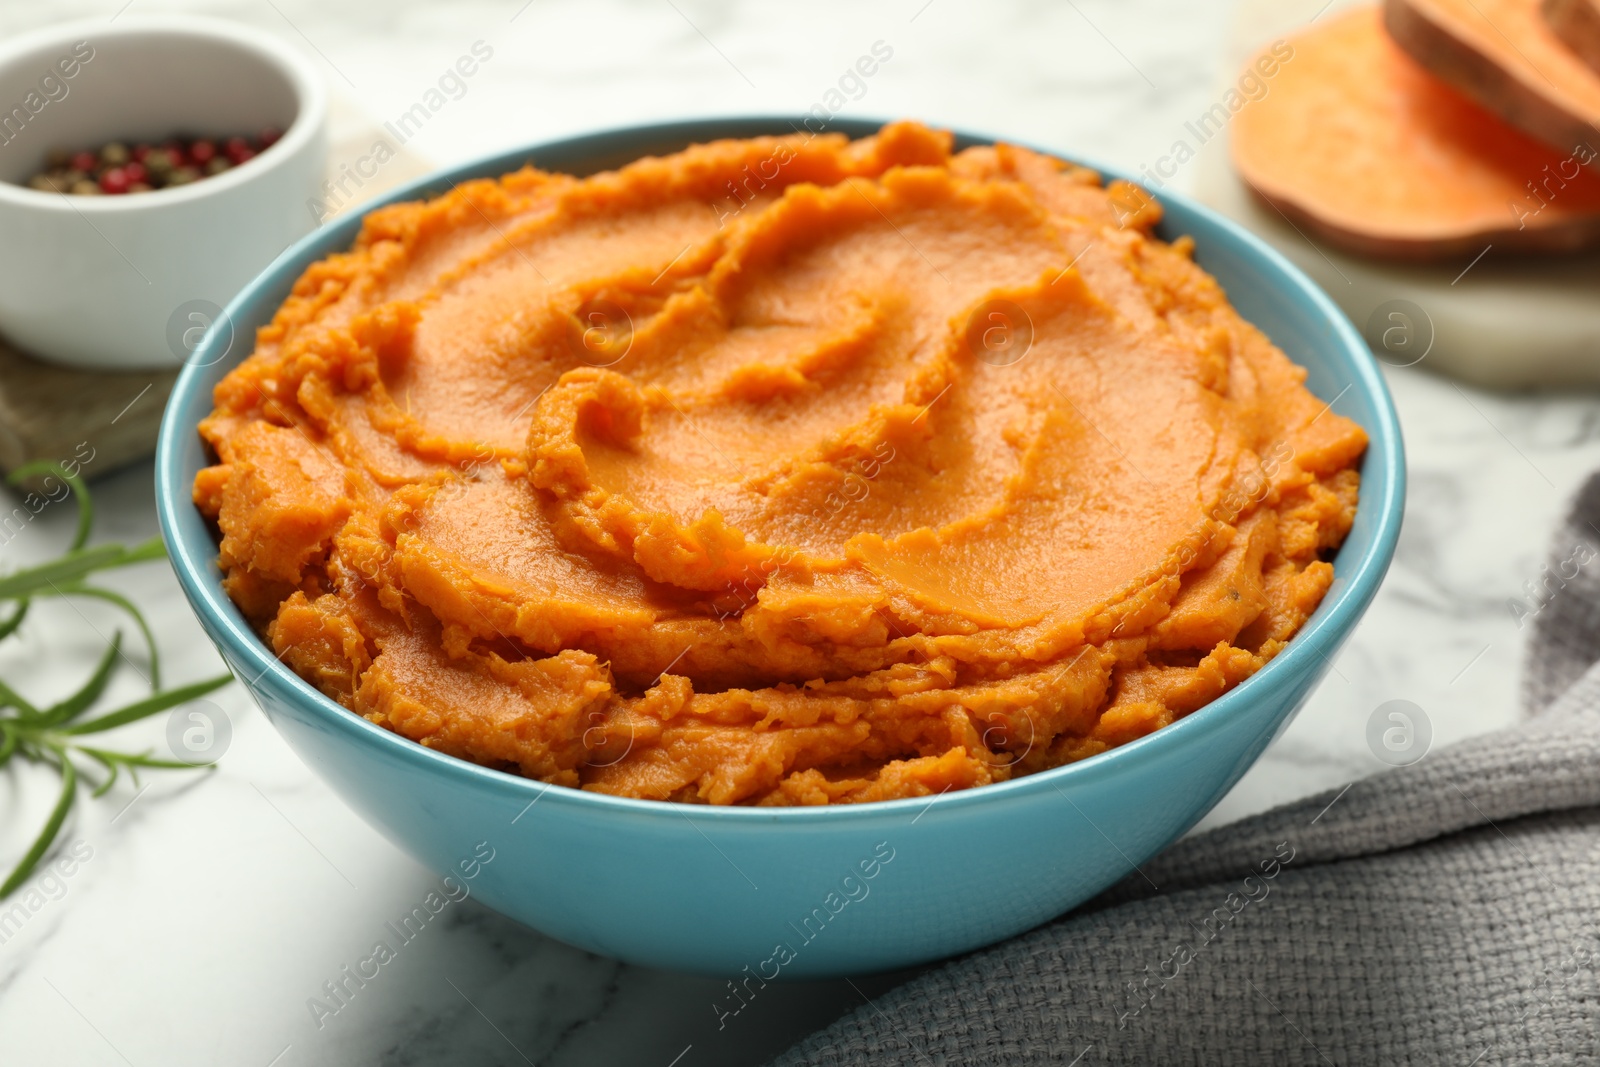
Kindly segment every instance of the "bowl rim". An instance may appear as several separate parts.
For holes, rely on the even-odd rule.
[[[532,804],[543,801],[636,818],[677,820],[692,814],[695,824],[762,826],[785,823],[813,826],[870,821],[899,815],[1021,800],[1041,791],[1088,785],[1176,746],[1199,744],[1222,727],[1233,710],[1265,694],[1275,680],[1302,670],[1322,673],[1375,594],[1393,558],[1403,515],[1405,488],[1404,448],[1398,417],[1379,365],[1350,321],[1320,288],[1272,247],[1238,223],[1186,197],[1163,189],[1152,193],[1158,201],[1179,206],[1224,231],[1286,283],[1286,299],[1306,301],[1351,357],[1352,386],[1362,388],[1375,412],[1366,456],[1377,463],[1363,478],[1363,494],[1374,482],[1383,495],[1361,502],[1377,516],[1370,546],[1281,652],[1249,678],[1201,708],[1145,736],[1092,757],[1003,782],[920,797],[850,804],[772,807],[699,805],[621,797],[521,777],[436,751],[370,722],[317,691],[274,655],[245,622],[223,590],[214,566],[216,544],[192,545],[183,537],[179,509],[193,507],[191,487],[183,477],[183,450],[204,412],[196,407],[211,398],[201,379],[215,363],[238,364],[248,353],[230,351],[210,362],[193,357],[175,384],[162,421],[155,464],[158,520],[174,569],[198,619],[210,638],[257,673],[247,690],[269,684],[328,728],[346,735],[355,743],[374,745],[399,764],[466,786],[494,791]],[[759,114],[644,123],[549,139],[456,164],[406,183],[313,231],[288,249],[231,300],[223,315],[231,322],[263,293],[295,280],[309,263],[348,247],[366,214],[388,204],[437,194],[466,179],[510,173],[533,157],[677,137],[703,142],[734,134],[719,131],[759,126],[798,129],[807,116]],[[1108,179],[1137,180],[1124,171],[1081,157],[954,127],[935,126],[968,143],[1011,143],[1089,167]],[[834,118],[826,131],[858,138],[891,120]],[[230,331],[208,333],[195,357]],[[1290,710],[1286,708],[1273,724],[1280,727]]]
[[[300,52],[270,34],[246,25],[204,15],[134,15],[116,23],[84,19],[53,24],[18,35],[0,45],[0,69],[6,68],[52,44],[69,46],[80,38],[93,44],[116,38],[161,37],[192,40],[199,47],[221,43],[253,53],[278,73],[295,97],[297,113],[276,142],[251,159],[220,174],[183,186],[133,195],[91,196],[46,192],[0,179],[0,203],[17,209],[66,214],[114,215],[171,207],[224,194],[286,164],[320,138],[328,110],[328,92],[314,65]]]

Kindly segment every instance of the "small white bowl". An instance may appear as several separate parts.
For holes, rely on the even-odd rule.
[[[311,207],[326,166],[326,90],[310,62],[271,36],[236,24],[196,17],[127,17],[60,24],[16,37],[0,47],[0,334],[31,355],[56,363],[95,368],[171,368],[186,360],[222,307],[287,246],[317,225]],[[267,126],[284,131],[280,141],[240,166],[185,186],[127,195],[79,196],[36,191],[23,184],[43,168],[50,149],[91,150],[109,141],[158,142],[173,136],[251,136]]]

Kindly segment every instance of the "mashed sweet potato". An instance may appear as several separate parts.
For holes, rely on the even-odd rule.
[[[219,460],[196,478],[195,502],[218,523],[227,590],[287,664],[349,710],[436,750],[554,783],[633,797],[710,803],[803,804],[870,801],[974,787],[1090,756],[1157,730],[1226,692],[1283,647],[1324,595],[1356,505],[1364,432],[1302,387],[1304,372],[1236,313],[1183,239],[1168,245],[1150,235],[1160,210],[1139,190],[1012,146],[951,153],[948,135],[904,122],[863,141],[800,136],[714,143],[583,179],[529,170],[372,213],[353,249],[309,267],[243,364],[222,380],[201,431]]]

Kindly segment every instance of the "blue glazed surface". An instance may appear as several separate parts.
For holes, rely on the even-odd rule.
[[[1234,224],[1178,196],[1162,193],[1163,236],[1193,235],[1199,262],[1220,280],[1237,308],[1309,372],[1308,386],[1370,433],[1356,523],[1336,559],[1334,586],[1302,631],[1259,673],[1219,699],[1161,731],[1091,759],[1006,783],[931,798],[829,808],[706,808],[628,800],[546,785],[453,759],[399,737],[337,706],[276,660],[222,591],[213,536],[190,500],[193,477],[208,460],[196,431],[217,381],[249,352],[255,329],[267,322],[308,264],[351,245],[361,219],[342,218],[291,247],[228,306],[236,340],[224,356],[226,331],[214,331],[181,375],[168,404],[158,448],[156,484],[160,522],[181,584],[205,630],[268,717],[299,755],[369,822],[432,869],[446,873],[486,840],[496,853],[474,881],[474,892],[489,906],[572,945],[644,965],[707,974],[819,977],[895,968],[967,951],[1027,930],[1093,896],[1192,827],[1231,787],[1298,710],[1370,603],[1392,558],[1403,512],[1405,458],[1397,419],[1381,374],[1357,332],[1324,294],[1277,253]],[[432,196],[465,179],[496,176],[529,163],[582,175],[702,140],[792,132],[802,119],[773,117],[683,122],[610,131],[509,152],[446,171],[395,191],[378,203]],[[858,137],[877,129],[874,121],[833,122],[832,129]],[[958,134],[958,148],[989,140]]]

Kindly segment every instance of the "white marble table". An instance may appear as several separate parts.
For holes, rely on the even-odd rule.
[[[719,1031],[712,1006],[721,984],[622,966],[557,944],[470,902],[452,905],[380,978],[319,1029],[305,1002],[429,889],[432,876],[357,819],[294,757],[236,686],[215,697],[233,722],[233,743],[216,774],[152,774],[143,793],[126,786],[81,809],[64,836],[93,854],[0,949],[0,1062],[61,1065],[638,1064],[685,1067],[757,1062],[893,982],[890,978],[777,987]],[[478,39],[495,51],[463,96],[434,117],[415,144],[435,160],[454,160],[573,131],[670,116],[803,110],[819,100],[857,56],[882,39],[895,53],[846,114],[907,115],[1001,133],[1135,168],[1166,149],[1180,124],[1213,94],[1228,20],[1225,2],[1182,0],[968,3],[952,0],[741,6],[695,0],[353,4],[336,0],[212,0],[192,7],[261,25],[317,55],[332,83],[380,120],[401,113]],[[1364,737],[1368,716],[1383,701],[1404,697],[1426,710],[1438,745],[1513,719],[1521,639],[1507,603],[1541,566],[1546,534],[1565,498],[1600,461],[1600,404],[1593,398],[1503,398],[1461,389],[1423,369],[1390,371],[1410,450],[1411,498],[1399,555],[1376,604],[1301,717],[1207,820],[1210,825],[1378,770]],[[117,619],[91,606],[46,605],[0,653],[0,675],[42,698],[65,690]],[[172,680],[196,679],[220,668],[165,567],[148,565],[107,580],[152,608]],[[155,532],[148,465],[100,483],[101,539],[135,539]],[[53,780],[32,774],[0,777],[0,855],[13,856],[51,803]],[[111,17],[123,0],[51,1],[0,8],[0,35],[69,16]],[[68,509],[52,508],[1,552],[5,568],[54,554],[71,533]],[[129,730],[133,744],[164,744],[158,720]],[[130,673],[118,692],[138,691]]]

